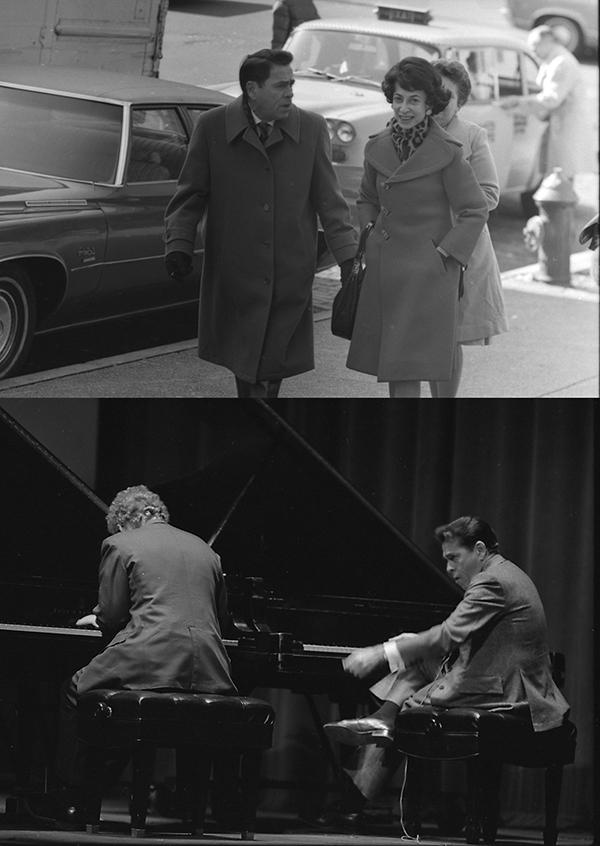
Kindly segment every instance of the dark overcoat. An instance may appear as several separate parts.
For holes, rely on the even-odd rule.
[[[221,638],[222,627],[226,618],[226,596],[219,556],[200,538],[164,523],[152,522],[138,528],[118,533],[103,541],[99,578],[99,600],[95,612],[103,633],[112,638],[108,646],[82,670],[77,683],[78,694],[99,687],[135,689],[173,688],[198,690],[206,693],[235,694],[236,689],[230,675],[230,662]]]
[[[349,368],[376,375],[379,381],[414,380],[450,380],[456,337],[460,264],[466,265],[488,217],[487,202],[470,166],[464,159],[460,143],[432,121],[425,139],[407,161],[400,163],[388,128],[370,139],[365,147],[365,168],[357,205],[361,222],[376,221],[367,242],[365,276],[347,362]],[[445,263],[435,246],[440,247],[456,260]]]
[[[317,215],[321,222],[329,248],[339,263],[355,255],[357,238],[330,159],[330,140],[324,118],[293,106],[287,119],[276,122],[265,146],[248,120],[241,96],[230,104],[205,112],[198,120],[176,191],[166,211],[167,251],[181,250],[191,255],[198,225],[202,220],[205,254],[199,306],[199,357],[230,369],[240,378],[249,382],[291,376],[314,368],[312,296],[317,250]]]

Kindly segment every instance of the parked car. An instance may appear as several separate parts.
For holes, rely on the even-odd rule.
[[[460,114],[486,129],[498,171],[502,195],[521,194],[536,188],[540,180],[539,151],[546,125],[520,104],[506,110],[499,105],[505,96],[521,98],[539,89],[535,82],[538,66],[536,58],[527,51],[523,41],[494,28],[441,20],[431,24],[429,13],[381,5],[376,19],[362,17],[339,19],[323,19],[307,22],[296,28],[284,47],[294,55],[293,66],[295,75],[294,102],[299,106],[322,114],[327,119],[332,143],[332,155],[343,193],[352,205],[356,200],[363,169],[363,152],[368,137],[382,130],[392,115],[381,89],[381,82],[386,71],[395,63],[407,56],[418,56],[431,60],[442,58],[457,59],[469,69],[473,87],[472,96]],[[218,87],[232,95],[240,92],[234,84]]]
[[[582,56],[590,49],[598,49],[598,0],[570,0],[560,3],[537,0],[507,0],[507,4],[502,10],[512,25],[528,30],[541,24],[545,24],[553,27],[564,44],[576,55]]]
[[[202,111],[230,101],[228,95],[196,86],[96,70],[10,65],[0,69],[0,378],[17,373],[26,360],[34,334],[107,318],[173,306],[198,299],[197,280],[174,284],[164,269],[163,217],[166,205],[174,191],[195,119]],[[195,263],[199,269],[202,250],[196,249]]]

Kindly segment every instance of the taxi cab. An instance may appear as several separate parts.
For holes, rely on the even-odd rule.
[[[498,171],[501,195],[521,195],[534,189],[540,182],[539,154],[546,124],[528,112],[518,99],[539,90],[535,83],[538,67],[536,59],[521,41],[510,32],[451,21],[433,21],[429,12],[388,3],[377,7],[374,18],[319,19],[302,24],[292,34],[284,47],[294,55],[293,66],[295,78],[294,101],[299,107],[320,113],[326,118],[332,143],[332,156],[344,195],[352,205],[356,200],[363,169],[363,151],[368,138],[384,128],[391,116],[391,110],[381,90],[382,77],[390,67],[407,56],[417,56],[430,60],[441,58],[458,60],[469,69],[473,88],[471,97],[460,113],[463,117],[485,128]],[[501,108],[504,97],[516,98],[512,109]]]

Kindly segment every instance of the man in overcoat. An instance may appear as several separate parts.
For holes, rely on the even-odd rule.
[[[272,49],[282,48],[288,37],[297,26],[303,22],[320,18],[313,0],[276,0],[273,7],[273,14]]]
[[[108,510],[107,523],[110,535],[102,544],[99,577],[98,603],[92,613],[77,620],[77,625],[100,628],[108,643],[102,651],[62,686],[61,693],[56,768],[59,790],[49,796],[45,813],[68,822],[68,807],[75,813],[82,776],[82,751],[77,734],[77,698],[81,694],[96,688],[137,689],[179,689],[233,696],[237,691],[230,674],[230,663],[221,637],[227,620],[227,597],[219,556],[200,538],[170,525],[168,510],[157,494],[140,485],[127,488],[117,494]]]
[[[541,153],[540,168],[543,176],[548,175],[555,167],[560,167],[565,177],[574,180],[582,155],[582,123],[585,113],[585,90],[580,64],[573,54],[562,44],[552,27],[544,24],[534,28],[528,34],[528,46],[541,62],[536,81],[541,90],[524,98],[513,97],[503,98],[501,104],[503,108],[526,107],[541,119],[548,121],[548,127]]]
[[[281,380],[314,368],[312,294],[317,255],[317,220],[321,223],[329,249],[342,268],[342,280],[349,274],[358,241],[330,159],[330,139],[324,118],[293,106],[292,55],[284,51],[262,50],[245,58],[240,68],[241,96],[227,105],[207,111],[198,119],[176,191],[166,210],[166,266],[172,278],[181,278],[191,270],[196,234],[200,222],[204,252],[199,311],[199,357],[230,369],[235,375],[239,396],[277,396]]]
[[[512,711],[527,720],[535,732],[543,732],[561,725],[570,707],[552,679],[545,614],[540,597],[532,581],[521,569],[501,555],[496,535],[489,525],[478,517],[461,517],[434,530],[441,545],[448,575],[465,591],[463,598],[444,622],[418,634],[404,633],[384,643],[355,650],[344,661],[344,670],[360,679],[376,673],[383,677],[369,688],[381,706],[372,716],[327,724],[324,729],[332,739],[354,746],[370,746],[352,777],[363,797],[374,798],[391,774],[387,771],[385,747],[393,745],[395,719],[399,710],[426,704],[445,708],[470,707]]]

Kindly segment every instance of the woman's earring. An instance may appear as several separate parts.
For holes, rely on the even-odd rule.
[[[426,115],[430,115],[432,114],[432,110],[430,109],[426,109]]]

